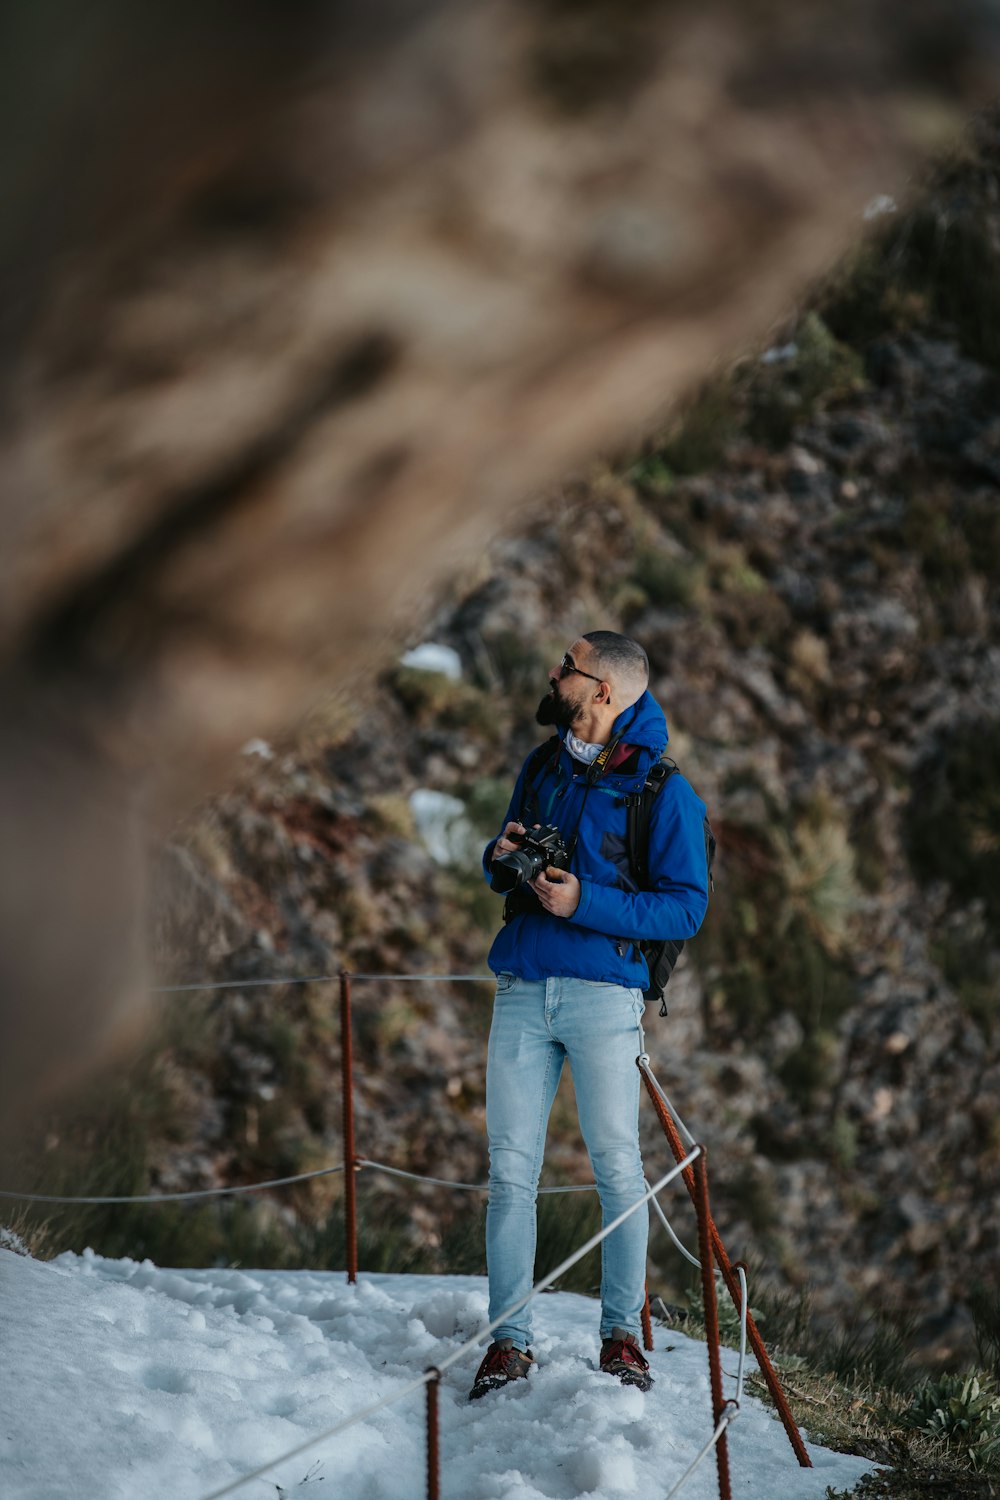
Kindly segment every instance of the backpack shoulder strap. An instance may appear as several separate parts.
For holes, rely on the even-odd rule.
[[[639,888],[643,889],[648,879],[649,847],[649,833],[654,800],[671,776],[678,772],[678,767],[671,759],[663,758],[650,767],[643,790],[629,797],[627,804],[627,851],[634,878]]]
[[[556,759],[562,747],[562,741],[558,735],[554,735],[548,740],[537,746],[528,757],[523,768],[522,798],[520,813],[522,822],[534,821],[537,810],[538,794],[536,785],[546,767]]]
[[[524,767],[525,787],[532,785],[546,763],[554,758],[557,747],[561,749],[562,743],[559,735],[554,735],[546,741],[535,747],[526,760]]]

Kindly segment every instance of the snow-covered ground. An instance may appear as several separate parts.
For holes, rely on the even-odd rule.
[[[408,1383],[452,1352],[487,1319],[483,1278],[365,1275],[351,1288],[341,1273],[169,1270],[87,1254],[41,1263],[0,1249],[3,1400],[0,1404],[0,1495],[18,1500],[198,1500]],[[527,1381],[470,1404],[466,1398],[476,1359],[447,1370],[440,1390],[442,1495],[455,1500],[567,1500],[575,1496],[664,1498],[711,1432],[706,1346],[660,1329],[651,1362],[657,1383],[647,1396],[597,1372],[596,1303],[561,1292],[537,1298],[535,1350],[540,1366]],[[248,1500],[301,1495],[303,1500],[417,1500],[425,1493],[425,1403],[422,1389],[238,1489]],[[870,1465],[812,1446],[813,1470],[799,1470],[780,1423],[760,1404],[747,1396],[729,1435],[734,1496],[772,1500],[821,1500],[828,1485],[849,1489]],[[714,1458],[711,1454],[683,1489],[684,1500],[710,1500],[717,1494]],[[724,1369],[735,1375],[736,1356],[724,1350]]]

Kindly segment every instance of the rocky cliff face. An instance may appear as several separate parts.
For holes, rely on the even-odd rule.
[[[0,219],[0,706],[0,1031],[0,1126],[113,1049],[115,1037],[144,1021],[140,938],[144,868],[137,848],[222,785],[244,739],[278,731],[332,681],[344,688],[385,668],[395,638],[452,569],[481,551],[500,512],[510,525],[527,498],[651,420],[718,360],[761,332],[853,239],[864,202],[896,185],[996,89],[1000,36],[993,0],[778,0],[760,8],[724,0],[619,7],[604,0],[418,0],[381,7],[178,1],[159,12],[113,0],[48,0],[10,30],[0,56],[0,106],[10,158]]]
[[[347,736],[321,711],[287,747],[249,746],[239,784],[191,822],[162,857],[158,941],[164,977],[239,980],[337,971],[480,973],[499,905],[477,874],[478,846],[494,831],[520,760],[539,736],[532,719],[549,663],[582,628],[624,628],[646,644],[678,763],[708,802],[720,845],[710,915],[672,980],[669,1020],[649,1016],[646,1038],[658,1073],[696,1135],[710,1144],[717,1217],[733,1253],[757,1255],[771,1279],[810,1287],[819,1314],[840,1319],[890,1304],[915,1315],[922,1347],[944,1358],[968,1345],[967,1289],[993,1280],[1000,1251],[1000,493],[1000,349],[991,315],[1000,260],[1000,137],[987,119],[970,147],[941,170],[914,209],[897,215],[772,343],[704,389],[681,423],[632,454],[569,480],[518,535],[498,543],[413,632],[454,652],[439,671],[403,664],[382,681],[361,726]],[[201,1025],[176,1029],[169,1049],[170,1123],[150,1141],[154,1181],[173,1188],[303,1169],[340,1156],[335,988],[314,984],[293,990],[234,989],[193,1002]],[[359,1150],[402,1167],[468,1180],[484,1175],[483,1066],[490,997],[487,986],[358,983]],[[412,1240],[433,1247],[468,1203],[373,1181],[363,1191],[369,1224],[398,1212]],[[587,1171],[566,1091],[554,1115],[548,1171],[582,1179]],[[292,1199],[286,1226],[323,1215],[333,1189]],[[643,1125],[651,1170],[666,1152],[649,1119]],[[653,1237],[659,1276],[675,1273],[670,1250]],[[423,821],[436,806],[438,838]]]

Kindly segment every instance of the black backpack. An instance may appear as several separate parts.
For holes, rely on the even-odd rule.
[[[627,823],[626,846],[632,873],[638,887],[643,889],[648,878],[649,833],[654,800],[671,776],[680,770],[672,760],[665,758],[650,767],[643,790],[627,797]],[[664,992],[684,945],[684,939],[640,940],[639,946],[647,963],[650,982],[644,994],[646,1002],[659,1001],[661,1017],[668,1015]],[[713,869],[716,850],[716,841],[707,813],[702,821],[709,891],[714,891]]]
[[[631,872],[638,888],[644,889],[648,880],[649,834],[654,800],[671,776],[680,770],[672,760],[664,758],[650,767],[644,788],[639,792],[626,795],[627,819],[626,846]],[[664,992],[684,945],[684,939],[647,940],[638,940],[638,946],[646,960],[650,983],[644,994],[646,1002],[659,1001],[661,1017],[668,1015]],[[545,764],[554,761],[563,744],[557,735],[535,749],[529,758],[525,770],[525,783],[529,798],[534,792],[534,781]],[[716,849],[716,840],[707,814],[703,823],[709,890],[714,891],[713,867]],[[510,919],[505,909],[505,921]]]

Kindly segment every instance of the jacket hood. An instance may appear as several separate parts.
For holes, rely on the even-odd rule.
[[[665,717],[662,708],[646,689],[633,707],[623,711],[614,721],[613,733],[621,732],[624,742],[649,749],[656,760],[661,756],[668,742],[669,736]]]
[[[629,777],[621,778],[610,772],[607,779],[611,784],[638,778],[641,785],[649,765],[661,758],[668,742],[668,730],[663,710],[647,689],[633,706],[622,711],[615,720],[612,727],[612,735],[621,734],[623,743],[646,750],[647,754],[637,771]],[[565,745],[567,730],[560,726],[557,732]]]

